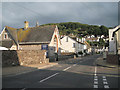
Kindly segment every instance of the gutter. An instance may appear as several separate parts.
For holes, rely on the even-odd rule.
[[[49,44],[51,42],[49,41],[47,42],[19,42],[19,44]]]

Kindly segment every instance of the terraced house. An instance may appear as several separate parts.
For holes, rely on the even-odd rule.
[[[35,27],[29,27],[29,23],[30,22],[26,21],[24,23],[24,28],[19,28],[19,29],[6,26],[5,27],[2,32],[1,35],[2,41],[8,41],[12,42],[11,48],[10,46],[9,49],[12,50],[46,50],[47,52],[45,53],[47,57],[51,58],[51,59],[55,57],[55,53],[60,54],[60,40],[59,33],[58,29],[56,25],[48,25],[42,26],[44,25],[38,25],[38,24],[37,22]]]

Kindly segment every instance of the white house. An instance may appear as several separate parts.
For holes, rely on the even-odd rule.
[[[112,34],[114,40],[115,46],[114,45],[115,49],[114,54],[120,54],[120,28],[119,28],[113,32],[113,36]]]
[[[77,53],[84,50],[84,48],[85,48],[83,43],[79,42],[78,37],[77,40],[72,38],[68,36],[63,36],[65,37],[61,38],[61,52],[66,52]]]
[[[109,29],[109,53],[112,54],[116,54],[116,43],[114,42],[116,42],[113,36],[113,32],[114,32],[118,29],[120,28],[120,25],[112,29]]]

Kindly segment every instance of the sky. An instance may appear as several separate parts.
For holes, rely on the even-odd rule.
[[[35,26],[37,21],[38,21],[40,25],[43,24],[52,23],[69,22],[79,22],[84,24],[97,25],[104,25],[108,27],[113,27],[117,25],[118,25],[118,2],[4,2],[0,3],[0,9],[2,6],[2,13],[0,13],[0,18],[2,21],[2,23],[0,23],[0,27],[1,25],[3,30],[4,26],[8,26],[16,28],[23,28],[24,26],[24,21],[28,21],[30,27],[34,27]]]

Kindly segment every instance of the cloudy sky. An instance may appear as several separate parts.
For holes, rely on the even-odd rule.
[[[40,24],[54,23],[67,22],[79,22],[84,24],[97,25],[104,25],[108,27],[113,27],[117,25],[118,25],[118,2],[2,2],[2,14],[0,12],[0,19],[2,15],[2,29],[5,26],[11,26],[9,27],[19,28],[24,27],[24,20],[29,21],[29,23],[30,27],[36,26],[35,25],[37,20],[39,23]],[[0,6],[1,8],[1,3]]]

